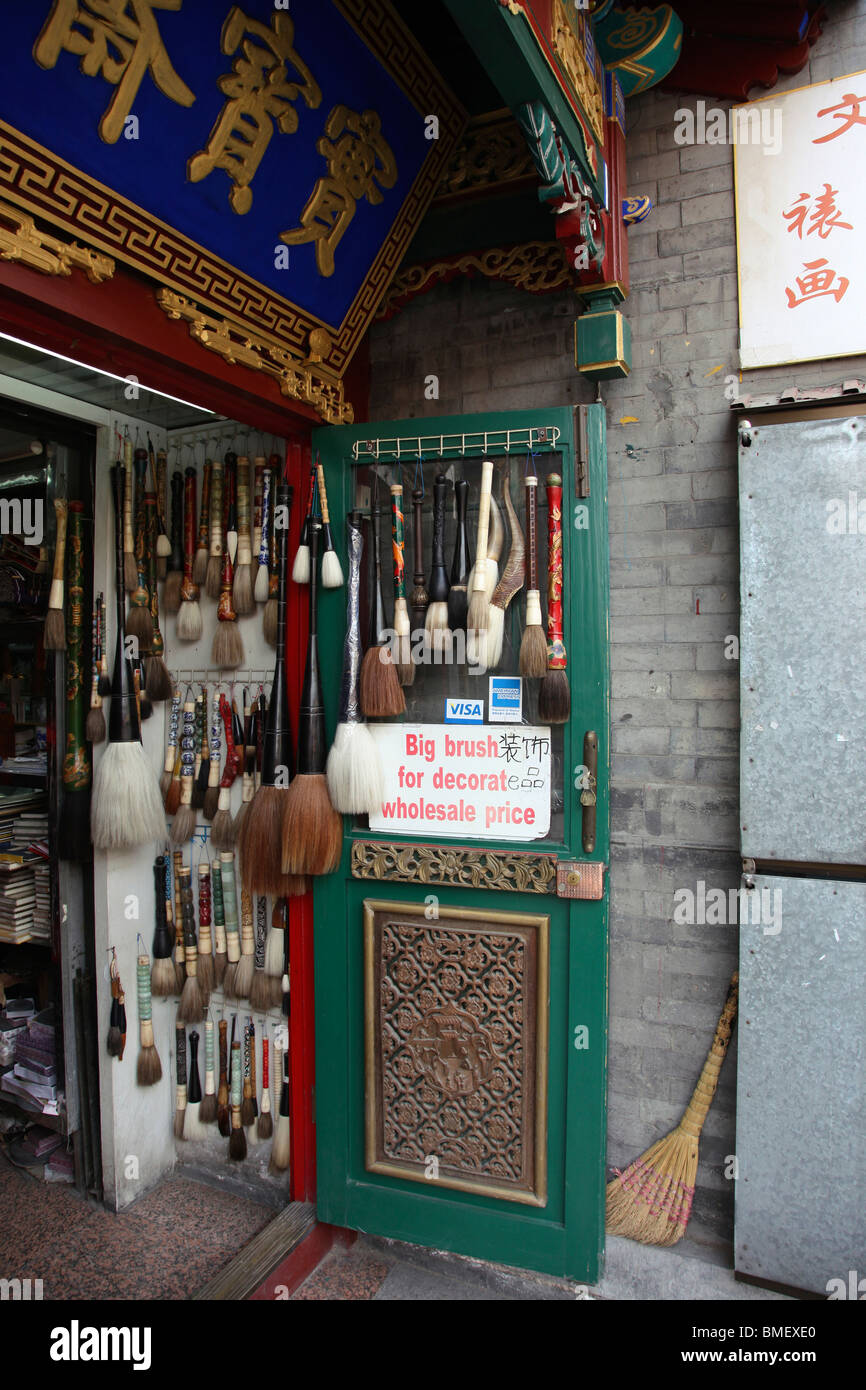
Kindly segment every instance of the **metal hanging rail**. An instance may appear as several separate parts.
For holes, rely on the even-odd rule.
[[[433,459],[519,452],[553,450],[557,448],[561,432],[556,426],[538,426],[463,433],[422,435],[391,438],[374,438],[356,441],[351,448],[354,462],[372,459],[414,460],[423,455]]]

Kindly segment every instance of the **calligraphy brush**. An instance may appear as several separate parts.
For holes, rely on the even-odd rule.
[[[361,714],[358,695],[358,684],[361,662],[361,644],[359,611],[361,561],[363,542],[359,512],[351,512],[347,518],[349,575],[347,603],[347,627],[344,645],[339,717],[333,745],[327,758],[326,773],[331,800],[336,810],[348,814],[372,813],[380,809],[384,790],[384,776],[379,752],[374,739]]]
[[[256,923],[254,965],[254,972],[249,994],[250,1008],[257,1012],[265,1012],[271,1006],[271,991],[269,978],[265,971],[266,946],[268,930],[267,913],[267,897],[258,895],[256,903]]]
[[[150,962],[140,935],[138,936],[139,952],[137,964],[137,996],[138,1002],[140,1047],[137,1063],[137,1083],[143,1087],[158,1083],[162,1076],[162,1067],[154,1042],[152,1019],[152,1004],[150,982]]]
[[[477,641],[481,641],[487,629],[489,602],[487,586],[487,555],[493,468],[492,460],[484,459],[482,465],[481,486],[476,535],[476,558],[468,586],[470,596],[467,617],[467,631],[477,635]]]
[[[288,1050],[282,1056],[282,1082],[278,1116],[273,1141],[269,1167],[271,1173],[282,1173],[288,1168],[290,1160],[289,1075],[289,1065]]]
[[[68,505],[67,587],[65,683],[64,700],[66,739],[61,778],[62,786],[57,849],[59,858],[81,862],[89,855],[89,812],[91,777],[91,751],[85,738],[84,635],[84,560],[83,503],[73,500]]]
[[[525,495],[528,561],[528,587],[526,597],[525,625],[521,641],[519,656],[519,671],[524,678],[542,679],[547,671],[547,644],[542,623],[542,614],[538,575],[537,509],[538,499],[538,478],[534,475],[527,475],[525,479]]]
[[[229,998],[235,994],[234,985],[240,957],[240,937],[238,927],[238,913],[234,859],[233,852],[223,850],[220,854],[220,868],[225,929],[227,946],[227,964],[223,981],[224,994]]]
[[[203,467],[202,485],[197,544],[194,560],[192,578],[193,584],[199,588],[206,584],[209,557],[209,532],[211,479],[213,467],[212,461],[206,458]]]
[[[372,511],[372,567],[374,576],[370,602],[371,634],[370,645],[363,659],[360,676],[360,703],[362,711],[367,718],[384,718],[405,713],[405,699],[398,674],[386,641],[388,629],[382,594],[379,509],[374,500]]]
[[[284,935],[283,973],[281,979],[281,1009],[284,1016],[288,1018],[290,1014],[290,937],[287,930]]]
[[[393,625],[397,646],[395,663],[401,686],[410,686],[414,682],[415,669],[411,648],[411,625],[406,597],[405,580],[403,495],[402,485],[396,484],[391,486],[392,543],[394,578],[394,606]]]
[[[224,466],[220,460],[214,460],[212,465],[209,516],[209,554],[205,582],[205,592],[212,599],[219,599],[221,587],[223,544]]]
[[[431,572],[427,587],[428,603],[425,620],[425,644],[428,651],[442,652],[451,639],[448,628],[448,597],[450,585],[445,562],[445,513],[448,484],[446,475],[440,474],[435,477],[433,489],[433,528]]]
[[[255,941],[252,898],[247,888],[242,886],[241,893],[241,926],[240,957],[232,982],[231,997],[240,1000],[249,998],[254,972]]]
[[[342,849],[342,819],[331,803],[325,772],[327,747],[324,709],[320,680],[317,634],[317,558],[320,521],[313,517],[310,529],[311,568],[310,572],[308,642],[304,679],[300,698],[297,772],[286,793],[282,830],[282,869],[285,874],[328,874],[338,866]],[[391,669],[396,683],[396,671]]]
[[[254,1097],[252,1077],[252,1049],[254,1045],[254,1036],[252,1020],[248,1019],[244,1029],[244,1069],[243,1096],[241,1110],[241,1123],[247,1129],[255,1124],[257,1116],[257,1107]]]
[[[411,609],[413,630],[424,627],[429,599],[425,582],[423,548],[423,504],[424,494],[423,489],[415,489],[412,494],[413,516],[414,567],[413,574],[413,589],[410,596],[409,605]]]
[[[193,1028],[189,1035],[189,1076],[188,1093],[183,1136],[186,1141],[199,1141],[207,1137],[207,1129],[202,1117],[202,1095],[198,1064],[199,1032]]]
[[[185,976],[185,964],[184,913],[182,891],[183,854],[181,850],[174,850],[172,854],[174,890],[175,964],[177,976],[176,993],[181,994],[184,986]]]
[[[158,533],[155,548],[157,560],[157,577],[164,580],[167,570],[167,560],[171,553],[171,544],[166,527],[167,505],[167,456],[164,448],[157,451],[154,483],[157,505]],[[148,433],[148,451],[153,471],[153,446]]]
[[[287,931],[286,914],[286,904],[284,899],[278,898],[274,902],[269,933],[267,938],[265,952],[265,972],[269,982],[270,1005],[279,1005],[282,995],[281,981],[284,967],[285,939]]]
[[[91,812],[92,842],[97,849],[125,849],[163,839],[165,828],[164,814],[157,776],[141,745],[141,726],[132,665],[126,654],[124,624],[123,559],[123,467],[112,469],[112,488],[115,510],[116,634],[115,664],[108,729],[109,742],[99,761],[94,778]]]
[[[198,868],[198,917],[199,931],[197,965],[197,975],[206,1006],[214,989],[215,974],[213,954],[212,923],[212,908],[210,867],[209,863],[199,863]]]
[[[455,494],[457,513],[457,525],[448,596],[448,626],[452,632],[466,631],[468,607],[467,583],[472,564],[467,525],[467,509],[469,485],[464,478],[455,483]]]
[[[254,1022],[250,1017],[249,1024],[249,1065],[251,1098],[254,1120],[247,1128],[247,1136],[248,1144],[255,1146],[260,1142],[258,1133],[257,1124],[259,1112],[257,1078],[256,1033]]]
[[[278,639],[279,613],[278,608],[279,580],[278,547],[276,529],[278,520],[283,524],[288,538],[294,492],[293,486],[289,486],[286,504],[278,518],[276,498],[276,482],[278,475],[276,468],[273,473],[274,482],[269,540],[269,561],[268,596],[263,615],[263,634],[269,645],[275,646]],[[276,455],[272,455],[272,462],[280,463]]]
[[[100,621],[100,670],[98,684],[98,692],[104,700],[111,693],[112,683],[108,673],[107,634],[107,623],[105,597],[103,592],[99,594]]]
[[[188,1100],[187,1079],[187,1056],[185,1028],[181,1022],[176,1021],[176,1101],[173,1130],[175,1139],[182,1140],[184,1136],[185,1114]]]
[[[229,1145],[229,1159],[242,1162],[247,1156],[247,1142],[241,1119],[242,1107],[243,1070],[240,1042],[233,1041],[231,1048],[231,1129]]]
[[[196,530],[196,468],[188,467],[185,471],[184,487],[183,532],[183,575],[180,594],[180,605],[177,618],[176,631],[177,636],[181,641],[196,642],[201,638],[203,628],[198,588],[193,581],[193,571],[195,560]]]
[[[218,859],[212,866],[211,875],[214,947],[213,961],[215,987],[220,988],[223,983],[227,967],[227,945],[222,888],[221,866]]]
[[[483,595],[486,599],[485,621],[489,623],[490,602],[497,586],[499,577],[498,562],[504,542],[504,528],[499,507],[494,497],[491,493],[488,535]],[[484,667],[486,662],[487,640],[487,629],[479,630],[471,626],[471,604],[467,618],[467,638],[466,642],[467,660],[470,665]],[[468,592],[473,592],[478,561],[476,554],[476,562],[468,581]]]
[[[212,821],[217,813],[219,805],[220,785],[221,730],[222,726],[220,707],[220,693],[217,688],[214,692],[210,729],[209,760],[207,786],[203,801],[203,812],[206,819]]]
[[[257,1123],[257,1135],[260,1141],[273,1137],[273,1121],[271,1111],[271,1105],[269,1079],[269,1042],[266,1032],[263,1031],[262,1046],[262,1096]]]
[[[102,704],[102,698],[99,692],[100,644],[102,637],[100,626],[101,611],[100,596],[95,599],[92,617],[92,637],[91,688],[90,705],[85,724],[85,737],[92,745],[104,742],[106,735],[106,726]]]
[[[257,566],[254,588],[254,597],[257,603],[266,603],[270,593],[270,541],[271,519],[271,487],[273,474],[270,468],[264,468],[262,478],[261,523]]]
[[[165,909],[167,929],[172,943],[173,953],[171,957],[171,987],[166,989],[166,994],[179,994],[182,990],[184,981],[183,958],[177,947],[177,930],[176,930],[170,866],[166,860]],[[168,985],[168,970],[165,974],[166,985]],[[180,921],[180,913],[177,920]]]
[[[181,872],[181,898],[182,904],[186,977],[178,1009],[178,1019],[184,1023],[197,1023],[203,1021],[206,1002],[198,976],[198,957],[191,883],[191,870],[185,866]]]
[[[567,673],[567,656],[564,638],[563,597],[562,481],[560,475],[553,473],[547,477],[546,487],[548,508],[548,625],[547,629],[548,649],[547,670],[539,688],[538,706],[539,718],[544,724],[563,724],[569,720],[571,702],[570,685]]]
[[[124,441],[123,456],[124,470],[123,527],[124,589],[131,594],[136,588],[138,581],[138,570],[136,562],[133,524],[134,510],[134,493],[133,454],[132,442],[127,437]]]
[[[209,744],[207,726],[207,703],[206,686],[202,686],[201,690],[195,701],[195,720],[196,754],[191,805],[196,810],[202,810],[209,777]]]
[[[167,569],[163,595],[163,605],[166,612],[177,615],[181,604],[181,591],[184,575],[184,479],[180,470],[176,469],[171,477],[171,552],[167,562]]]
[[[225,736],[226,750],[224,770],[219,789],[217,811],[213,818],[211,828],[211,842],[217,850],[231,850],[234,845],[234,821],[230,810],[231,796],[231,788],[237,776],[237,762],[230,706],[224,695],[220,695],[220,708]]]
[[[151,973],[151,993],[158,997],[168,997],[176,992],[177,980],[175,966],[172,958],[173,938],[168,924],[167,905],[167,888],[166,859],[164,855],[158,855],[154,862],[155,928],[153,942],[153,957]]]
[[[310,580],[310,525],[314,510],[314,502],[316,487],[316,467],[312,464],[310,474],[308,504],[299,545],[294,558],[291,579],[298,584],[307,584]]]
[[[342,587],[344,578],[339,558],[336,551],[330,524],[324,470],[317,453],[316,463],[322,526],[322,586],[327,589]]]
[[[237,622],[237,615],[233,606],[232,597],[233,572],[230,551],[227,545],[223,558],[222,581],[217,613],[218,623],[212,647],[212,663],[221,669],[235,669],[244,663],[244,648]]]
[[[181,695],[179,689],[175,689],[172,698],[169,715],[169,727],[163,771],[160,780],[160,789],[167,815],[173,816],[179,804],[180,792],[178,750],[181,712]],[[175,791],[175,768],[178,772]]]
[[[111,1000],[110,1023],[107,1041],[107,1051],[110,1056],[120,1058],[123,1036],[121,1025],[120,1006],[121,986],[115,948],[111,948],[110,977]]]
[[[252,612],[254,605],[252,582],[252,556],[249,463],[247,456],[238,458],[238,469],[236,477],[237,495],[237,557],[234,569],[232,597],[234,609],[239,616],[244,616]]]
[[[495,669],[501,660],[504,640],[505,613],[512,600],[522,587],[525,579],[525,539],[512,500],[510,490],[510,480],[506,472],[504,483],[504,502],[511,533],[511,543],[507,561],[492,597],[488,614],[487,645],[487,669]]]
[[[257,578],[261,543],[263,492],[263,477],[265,469],[265,460],[263,456],[256,456],[251,468],[252,488],[252,523],[251,560],[252,567],[253,589]]]
[[[289,711],[286,654],[289,488],[281,481],[275,490],[274,531],[277,547],[278,593],[278,627],[272,685],[263,739],[261,782],[246,812],[238,838],[243,882],[250,892],[278,897],[292,896],[306,890],[306,879],[284,875],[282,864],[283,822],[289,795],[289,787],[295,769]]]
[[[157,557],[155,551],[156,525],[157,521],[155,494],[144,494],[146,543],[152,632],[150,650],[145,661],[145,677],[147,690],[153,701],[163,702],[171,697],[173,688],[172,678],[164,660],[164,642],[159,623],[159,607],[157,569]]]
[[[217,1095],[217,1121],[219,1132],[224,1138],[230,1137],[231,1129],[229,1106],[227,1030],[227,1024],[224,1019],[219,1022],[219,1085]]]
[[[192,806],[192,796],[196,741],[194,732],[195,706],[194,701],[188,700],[183,705],[182,725],[180,743],[181,779],[181,789],[180,804],[173,818],[170,835],[173,844],[181,845],[190,840],[195,831],[196,814]]]
[[[214,1033],[213,1022],[209,1016],[205,1023],[205,1091],[200,1110],[200,1119],[205,1126],[217,1122],[217,1099],[215,1091],[214,1042]]]
[[[241,804],[233,823],[233,833],[236,843],[239,837],[244,820],[255,791],[256,751],[258,719],[258,703],[255,699],[249,704],[246,688],[244,694],[244,730],[242,791]]]
[[[147,451],[140,448],[135,450],[133,466],[134,473],[133,488],[134,549],[136,582],[130,595],[126,621],[126,635],[134,637],[141,653],[148,653],[152,647],[153,627],[148,586],[148,562],[146,550],[146,532],[144,498],[147,463]]]
[[[67,520],[67,503],[65,499],[55,497],[54,504],[56,523],[56,536],[52,582],[49,595],[48,607],[45,618],[43,643],[45,651],[64,651],[66,644],[66,621],[64,609],[64,585]]]

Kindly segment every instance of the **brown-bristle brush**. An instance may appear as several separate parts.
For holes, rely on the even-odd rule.
[[[187,1085],[187,1056],[185,1028],[181,1022],[177,1020],[176,1027],[175,1054],[176,1058],[176,1102],[174,1118],[174,1137],[181,1141],[184,1137],[185,1115],[188,1100]]]
[[[284,899],[277,899],[274,903],[271,918],[271,926],[266,940],[265,957],[265,971],[269,984],[270,1006],[279,1006],[282,996],[282,977],[284,965],[285,938],[288,928],[286,917],[286,903]]]
[[[163,595],[163,607],[167,613],[178,614],[181,603],[181,592],[184,575],[184,479],[182,473],[177,469],[172,473],[171,484],[171,552],[167,562],[167,569]]]
[[[237,559],[234,569],[232,596],[234,610],[238,616],[245,616],[253,610],[251,517],[250,500],[250,466],[248,457],[243,456],[238,459],[237,486],[237,517],[238,539]]]
[[[214,1024],[209,1016],[205,1023],[205,1092],[201,1103],[200,1120],[205,1125],[215,1124],[217,1120],[217,1100],[215,1086]]]
[[[211,480],[214,463],[209,459],[204,459],[197,545],[194,560],[192,578],[193,584],[200,589],[206,584],[209,558],[209,533]]]
[[[216,850],[232,850],[235,842],[234,829],[234,822],[231,811],[231,790],[237,775],[237,759],[232,722],[231,706],[224,695],[220,695],[220,712],[225,736],[226,752],[224,769],[219,788],[217,810],[212,820],[211,835],[211,843]]]
[[[254,971],[249,993],[250,1008],[257,1012],[266,1012],[271,1005],[271,991],[269,978],[265,971],[266,947],[268,932],[267,907],[267,897],[258,896],[256,903],[255,942],[254,957]]]
[[[221,669],[235,669],[242,665],[244,660],[244,647],[237,623],[237,614],[232,603],[233,567],[230,553],[227,547],[223,559],[222,581],[217,613],[218,621],[212,648],[212,660],[214,665]]]
[[[545,724],[563,724],[569,720],[571,702],[569,681],[567,671],[567,654],[564,641],[563,584],[562,481],[560,475],[553,473],[548,476],[546,486],[548,509],[548,649],[547,671],[539,688],[538,708],[540,721]]]
[[[54,498],[54,505],[56,524],[56,537],[53,574],[45,620],[43,644],[46,651],[64,651],[66,647],[66,619],[64,603],[64,586],[66,541],[68,510],[66,499]]]
[[[219,689],[214,691],[210,727],[209,757],[207,785],[203,800],[203,812],[206,819],[212,822],[219,808],[220,783],[221,741],[222,722]]]
[[[101,655],[100,645],[102,638],[100,626],[101,618],[101,595],[98,595],[94,603],[92,618],[91,688],[90,705],[85,724],[85,739],[92,744],[99,744],[106,739],[106,726],[102,703],[102,698],[99,692],[99,678]]]
[[[256,699],[251,701],[246,687],[244,693],[243,770],[241,804],[233,823],[233,834],[236,843],[240,834],[245,816],[255,791],[256,749],[258,707]]]
[[[504,642],[505,614],[511,601],[523,586],[525,579],[525,539],[511,498],[509,477],[506,472],[504,483],[503,499],[510,526],[511,537],[509,555],[501,576],[491,599],[488,615],[487,644],[487,669],[495,669],[501,660]]]
[[[194,1023],[203,1022],[206,1003],[198,977],[198,956],[191,882],[191,870],[185,866],[181,871],[181,898],[183,919],[185,963],[185,980],[178,1009],[178,1019],[184,1023]]]
[[[142,1086],[149,1086],[158,1083],[162,1076],[162,1067],[154,1042],[152,1019],[152,1003],[150,977],[150,961],[140,935],[138,936],[139,952],[137,967],[137,992],[139,1023],[140,1049],[137,1062],[137,1083]]]
[[[528,560],[528,587],[526,595],[525,625],[519,653],[519,671],[524,678],[542,679],[547,671],[547,645],[543,625],[538,573],[538,478],[533,474],[525,478],[525,500]]]
[[[191,804],[195,810],[202,810],[208,783],[209,767],[209,744],[207,724],[208,713],[207,702],[207,689],[204,685],[195,702],[195,723],[196,753]]]
[[[188,1089],[183,1138],[188,1141],[199,1141],[207,1138],[207,1130],[201,1114],[202,1106],[202,1095],[198,1063],[199,1032],[193,1028],[189,1034]]]
[[[176,993],[177,979],[172,953],[174,943],[167,913],[167,862],[165,856],[159,855],[154,863],[155,927],[153,942],[153,959],[151,973],[151,989],[153,996],[168,997]]]
[[[229,1159],[242,1162],[247,1156],[247,1142],[242,1123],[243,1066],[240,1042],[233,1041],[231,1048],[231,1129],[229,1145]]]
[[[217,1121],[219,1132],[224,1138],[228,1138],[231,1132],[231,1126],[229,1104],[228,1067],[227,1025],[226,1020],[220,1020],[219,1025],[219,1083],[217,1095]]]
[[[195,703],[191,700],[186,700],[183,707],[180,747],[181,769],[181,791],[180,804],[172,822],[170,836],[173,844],[182,845],[191,839],[196,826],[196,813],[192,806],[192,795],[196,750],[195,727]]]
[[[251,1019],[249,1019],[244,1029],[243,1057],[244,1063],[244,1074],[241,1113],[241,1123],[246,1129],[253,1125],[257,1117],[257,1107],[254,1097],[252,1079],[252,1050],[254,1046],[254,1033]]]
[[[265,1140],[273,1136],[273,1121],[271,1111],[271,1103],[269,1081],[269,1041],[265,1031],[262,1040],[262,1096],[257,1123],[257,1135],[260,1140]]]
[[[450,632],[448,628],[448,597],[450,585],[445,562],[445,515],[448,485],[446,474],[438,474],[435,479],[433,489],[433,518],[432,553],[430,577],[427,585],[428,603],[425,620],[425,647],[428,652],[442,652],[450,648]]]
[[[252,898],[245,886],[241,888],[241,913],[240,956],[229,993],[232,998],[239,1000],[248,999],[253,980],[254,971],[255,935]]]
[[[380,544],[380,515],[378,506],[374,504],[372,510],[372,535],[371,560],[373,579],[371,591],[370,615],[371,619],[370,645],[363,658],[360,676],[360,703],[363,714],[368,718],[378,719],[397,716],[405,712],[405,698],[387,640],[388,628],[382,593]]]
[[[144,498],[147,464],[147,451],[139,447],[134,453],[133,474],[134,551],[136,571],[136,583],[129,596],[129,604],[126,620],[126,634],[135,638],[140,655],[148,653],[152,647],[153,629],[148,583],[149,562],[147,554],[146,520]]]
[[[220,595],[223,563],[222,562],[224,542],[223,531],[224,485],[224,467],[221,461],[213,460],[210,485],[209,526],[209,553],[205,581],[205,591],[210,598],[217,600]]]
[[[211,876],[209,863],[200,863],[198,867],[198,923],[199,929],[197,967],[198,979],[206,1006],[214,989],[215,975],[213,953]]]
[[[138,580],[138,573],[135,554],[134,527],[134,473],[133,444],[127,433],[123,445],[124,486],[123,509],[123,560],[124,588],[129,594],[135,590]]]
[[[227,947],[227,965],[224,977],[223,986],[226,997],[231,998],[234,992],[234,982],[240,958],[240,941],[236,884],[233,852],[222,851],[220,855],[220,869],[224,918]]]
[[[199,590],[193,579],[196,539],[196,499],[197,477],[195,466],[185,469],[183,521],[184,530],[183,571],[180,595],[180,607],[177,615],[176,632],[179,641],[198,642],[202,636],[203,623],[199,599]]]
[[[157,522],[156,499],[153,493],[144,495],[148,582],[152,631],[150,650],[145,661],[145,677],[146,687],[151,700],[161,702],[168,700],[172,696],[173,683],[164,659],[164,640],[160,629],[156,545],[156,532]]]
[[[173,778],[179,743],[182,699],[180,690],[175,688],[169,710],[169,726],[163,772],[160,779],[160,789],[165,807],[169,815],[173,815],[177,807],[169,811],[168,800]],[[177,790],[179,805],[180,786]]]

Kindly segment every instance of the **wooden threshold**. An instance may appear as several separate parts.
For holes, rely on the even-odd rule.
[[[277,1215],[212,1279],[192,1296],[195,1301],[218,1300],[245,1300],[251,1298],[276,1270],[283,1267],[317,1227],[315,1206],[311,1203],[293,1202]]]

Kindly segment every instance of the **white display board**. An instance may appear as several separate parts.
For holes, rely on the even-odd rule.
[[[859,354],[866,350],[866,274],[862,252],[866,224],[866,72],[768,97],[736,108],[735,170],[740,317],[740,364],[743,369]]]
[[[485,725],[369,725],[380,750],[385,776],[385,790],[381,814],[369,816],[370,830],[427,837],[528,841],[546,837],[550,826],[551,786],[551,729],[521,725],[513,728]]]

